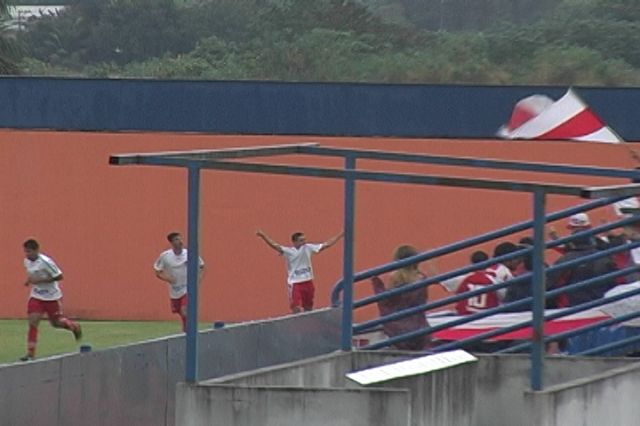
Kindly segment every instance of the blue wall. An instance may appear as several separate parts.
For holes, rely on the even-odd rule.
[[[521,98],[536,93],[547,94],[557,99],[567,88],[545,87],[462,86],[251,82],[126,80],[106,80],[8,77],[0,79],[0,126],[11,128],[35,128],[77,130],[111,130],[187,131],[221,133],[376,136],[490,138],[500,126],[508,120],[513,105]],[[625,139],[640,141],[640,88],[617,89],[579,88],[578,92],[597,113]]]

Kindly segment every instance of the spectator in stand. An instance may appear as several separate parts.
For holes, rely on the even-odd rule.
[[[526,261],[527,255],[522,257],[522,261],[519,263],[517,267],[513,272],[514,277],[519,276],[531,271],[531,269],[527,269]],[[528,236],[524,236],[519,241],[519,245],[521,249],[533,247],[534,243],[533,238]],[[529,259],[529,263],[533,260]]]
[[[512,285],[507,288],[507,292],[503,303],[506,304],[527,298],[532,296],[532,276],[530,278]],[[514,278],[528,273],[532,273],[533,269],[533,256],[531,252],[522,257],[522,262],[514,273]],[[562,352],[566,346],[566,340],[549,342],[546,346],[546,354],[557,354]],[[532,310],[532,301],[517,307],[508,309],[507,312],[520,312]],[[519,242],[522,248],[532,247],[535,243],[531,237],[523,237]],[[553,300],[547,300],[544,307],[548,309],[555,307]],[[544,267],[547,268],[548,266],[545,262]],[[517,340],[515,343],[519,343]]]
[[[469,273],[453,277],[449,279],[445,280],[440,283],[445,289],[452,293],[455,293],[462,282],[467,277],[474,272],[469,272]],[[481,250],[476,250],[478,251],[473,252],[470,258],[471,264],[476,264],[484,261],[488,261],[489,257],[487,253]]]
[[[624,219],[635,215],[640,218],[640,196],[634,196],[619,201],[613,204],[613,210],[618,219]],[[612,247],[623,244],[640,240],[640,220],[624,227],[623,234],[612,238],[610,246]],[[612,256],[613,261],[619,269],[634,265],[640,265],[640,247],[621,253]],[[640,274],[634,273],[618,279],[617,284],[626,284],[634,282],[640,278]],[[633,159],[640,162],[640,155],[633,148],[629,147],[630,154]],[[640,178],[633,178],[630,183],[640,183]],[[635,167],[635,171],[640,171],[640,167]]]
[[[503,302],[504,304],[514,302],[532,296],[532,289],[531,287],[532,279],[530,278],[523,281],[515,283],[507,288],[506,296]],[[532,253],[522,256],[522,261],[513,273],[514,277],[518,277],[528,273],[532,273],[533,269],[533,257]],[[530,237],[523,237],[519,242],[521,249],[532,247],[534,243],[533,239]],[[515,308],[508,309],[509,312],[517,312],[528,311],[532,309],[531,303],[526,304]],[[546,308],[554,308],[553,301],[546,301]],[[548,268],[548,265],[545,261],[544,268]]]
[[[506,294],[503,303],[505,304],[517,301],[532,296],[532,279],[530,278],[513,284],[507,288]],[[522,261],[513,273],[515,278],[533,271],[533,257],[531,253],[529,253],[522,257]],[[517,312],[528,311],[532,309],[532,305],[530,301],[529,303],[520,306],[508,309],[509,312]],[[530,239],[528,236],[520,240],[521,245],[520,248],[525,248]]]
[[[567,227],[571,234],[575,234],[590,229],[592,226],[589,216],[585,213],[578,213],[570,216]],[[592,239],[594,244],[597,249],[605,249],[609,243],[605,238],[597,236],[591,236],[590,239]],[[569,242],[569,243],[554,247],[553,250],[554,250],[563,255],[573,248],[573,242]],[[556,240],[561,238],[553,226],[550,226],[548,237],[552,240]]]
[[[515,271],[522,259],[517,257],[491,266],[484,270],[474,272],[465,278],[457,290],[457,294],[461,294],[494,284],[505,282],[513,278],[513,271]],[[471,314],[499,306],[506,294],[506,288],[495,291],[492,291],[474,296],[468,299],[459,301],[456,305],[457,312],[461,315]],[[494,258],[506,255],[515,252],[521,248],[510,242],[504,242],[495,247],[494,254]]]
[[[427,300],[426,288],[420,288],[378,301],[378,306],[381,317],[406,309],[425,304]],[[392,272],[387,286],[378,276],[372,278],[372,284],[375,294],[379,294],[389,290],[417,282],[426,278],[419,268],[419,264],[415,263]],[[427,323],[424,311],[403,318],[383,324],[383,330],[387,336],[393,337],[426,327]],[[423,350],[428,343],[428,335],[422,335],[393,345],[396,349],[405,350]],[[413,246],[407,245],[402,245],[395,250],[393,259],[397,261],[417,255],[418,251]]]
[[[616,268],[615,264],[609,256],[605,256],[592,261],[581,263],[575,266],[563,269],[550,275],[549,280],[549,287],[554,289],[576,283],[608,273],[613,272]],[[560,308],[564,307],[573,306],[603,297],[605,292],[615,285],[615,280],[608,280],[568,293],[561,294],[556,301],[556,306]],[[558,259],[555,264],[559,265],[563,263],[593,254],[597,252],[594,239],[589,237],[584,237],[573,240],[572,244],[568,249],[565,255]]]
[[[631,250],[626,250],[611,255],[612,260],[618,270],[636,265]],[[611,234],[608,236],[609,244],[611,248],[623,245],[631,242],[624,233],[622,234]],[[616,284],[629,284],[640,280],[640,275],[637,271],[624,276],[616,278]]]

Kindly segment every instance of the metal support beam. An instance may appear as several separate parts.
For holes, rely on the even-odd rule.
[[[199,224],[200,170],[197,166],[189,165],[188,170],[188,249],[187,272],[187,314],[185,380],[188,383],[196,383],[198,379],[198,337],[197,333],[198,321],[198,300],[199,262]]]
[[[532,307],[533,313],[533,322],[532,345],[530,356],[531,358],[531,388],[536,391],[541,390],[543,385],[542,379],[545,348],[544,341],[544,313],[545,295],[544,253],[545,243],[544,238],[545,216],[545,206],[546,200],[545,193],[541,190],[536,190],[533,194],[534,232],[533,263],[532,291],[533,301]]]
[[[120,165],[143,164],[142,158],[151,156],[156,157],[169,157],[182,159],[183,163],[189,160],[202,160],[231,159],[292,154],[300,153],[301,147],[314,147],[317,143],[305,143],[303,144],[292,144],[274,145],[258,147],[228,148],[213,150],[170,151],[150,153],[137,153],[114,155],[110,156],[109,163],[112,165]]]
[[[419,154],[404,152],[392,152],[376,150],[366,150],[330,147],[324,147],[317,145],[304,145],[299,149],[302,154],[343,157],[349,154],[356,154],[359,159],[367,159],[411,163],[444,165],[505,170],[528,171],[539,173],[553,173],[594,176],[624,178],[631,179],[640,178],[640,171],[635,169],[621,168],[611,168],[591,166],[582,166],[563,164],[554,164],[530,162],[521,162],[487,158],[442,156],[426,154]]]
[[[354,273],[353,268],[354,229],[355,205],[355,180],[351,174],[345,179],[344,218],[344,241],[343,264],[343,278],[344,286],[342,312],[342,324],[341,347],[342,351],[351,351],[352,347],[353,319],[353,277]],[[352,172],[356,167],[356,156],[350,155],[345,158],[345,169]]]
[[[532,183],[516,181],[453,177],[420,174],[367,171],[350,171],[330,168],[274,164],[209,160],[188,160],[178,157],[149,156],[138,158],[135,164],[146,165],[176,167],[183,167],[186,162],[194,162],[202,169],[220,170],[253,173],[305,176],[319,178],[345,179],[351,177],[357,180],[392,183],[442,186],[482,189],[502,190],[520,192],[532,192],[537,189],[542,189],[549,194],[577,196],[583,196],[583,186],[539,183]]]
[[[583,190],[581,196],[583,198],[592,199],[596,199],[614,196],[625,196],[629,197],[637,195],[640,193],[640,184],[626,184],[624,185],[603,186],[593,187],[588,187]]]

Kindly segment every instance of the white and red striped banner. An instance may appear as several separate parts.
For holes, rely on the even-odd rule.
[[[441,340],[460,340],[532,319],[532,312],[519,312],[499,314],[433,333],[431,337]],[[544,326],[545,335],[554,334],[582,327],[611,318],[611,316],[600,310],[594,309],[581,312],[546,322]],[[497,336],[487,340],[529,340],[532,335],[532,327],[528,327]],[[430,327],[448,323],[463,318],[459,316],[427,316]],[[545,315],[559,311],[557,310],[546,310]]]
[[[498,136],[508,139],[563,140],[569,140],[614,143],[625,142],[599,118],[573,90],[569,89],[563,97],[555,102],[549,97],[542,95],[534,95],[523,99],[516,104],[509,122],[498,131]]]

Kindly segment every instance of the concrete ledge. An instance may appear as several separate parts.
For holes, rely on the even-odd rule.
[[[479,359],[476,402],[476,409],[474,417],[478,426],[510,426],[523,424],[523,414],[531,409],[525,399],[525,392],[530,389],[530,360],[528,355],[476,355]],[[545,361],[543,381],[545,388],[551,387],[633,364],[637,361],[630,358],[591,357],[560,357],[547,357]]]
[[[640,417],[640,406],[637,402],[637,396],[640,392],[640,363],[636,363],[627,366],[615,368],[611,370],[551,387],[539,392],[525,390],[525,401],[530,417],[532,426],[560,426],[572,424],[577,424],[585,426],[598,426],[610,424],[621,425],[628,425],[637,424]]]
[[[194,386],[181,385],[178,389],[176,399],[177,412],[176,425],[218,425],[223,426],[274,425],[299,425],[312,426],[339,425],[395,425],[428,426],[440,425],[472,426],[476,386],[476,362],[453,366],[422,374],[388,380],[364,387],[346,378],[346,373],[416,357],[423,354],[391,351],[357,351],[348,353],[338,352],[327,355],[204,381]],[[235,404],[238,393],[242,395],[242,404]],[[397,396],[398,389],[405,392],[402,397]],[[308,402],[308,398],[315,399],[317,404]],[[273,404],[286,404],[286,408]]]
[[[227,385],[187,385],[182,383],[177,387],[176,424],[183,426],[292,426],[330,425],[335,426],[410,426],[410,391],[401,389],[355,389],[311,388],[270,386],[264,387],[254,386],[250,387]]]

